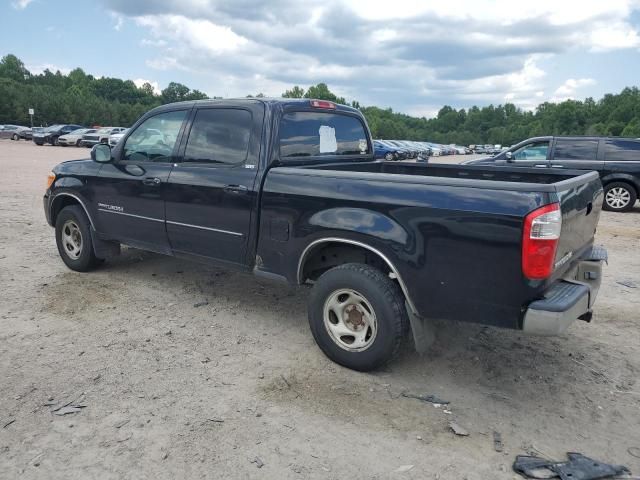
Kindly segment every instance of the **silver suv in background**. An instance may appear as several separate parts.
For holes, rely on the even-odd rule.
[[[129,130],[128,128],[116,133],[115,133],[109,136],[109,142],[108,140],[109,145],[113,147],[117,145],[117,144],[127,132]]]
[[[84,135],[93,133],[97,131],[96,129],[81,128],[71,132],[68,134],[63,135],[58,138],[58,144],[62,146],[74,146],[79,147],[81,142]]]
[[[108,144],[110,135],[122,132],[127,129],[123,127],[102,127],[93,133],[87,134],[83,136],[80,144],[86,147],[91,147],[97,144]]]

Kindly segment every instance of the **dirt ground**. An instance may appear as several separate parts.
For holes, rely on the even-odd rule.
[[[306,323],[306,288],[289,289],[239,274],[130,249],[95,272],[84,274],[69,271],[58,257],[52,229],[45,222],[41,200],[48,171],[60,160],[87,157],[89,150],[46,146],[2,140],[0,150],[0,478],[85,479],[257,478],[492,479],[520,478],[510,468],[516,455],[529,452],[562,460],[567,451],[580,452],[604,461],[624,464],[640,476],[640,207],[627,214],[602,213],[597,240],[608,248],[610,258],[591,324],[576,322],[565,336],[554,338],[525,337],[519,333],[468,324],[441,327],[433,351],[422,357],[409,349],[383,371],[369,374],[356,373],[329,362],[315,345]],[[404,391],[434,395],[451,403],[439,407],[400,395]],[[84,406],[79,412],[57,417],[51,411],[68,403]],[[469,437],[456,436],[448,426],[452,420],[468,431]],[[504,452],[494,451],[494,431],[500,433]]]

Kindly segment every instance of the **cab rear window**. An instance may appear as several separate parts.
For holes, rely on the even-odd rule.
[[[370,154],[371,150],[363,123],[356,117],[336,113],[300,111],[287,113],[283,116],[280,125],[280,158],[348,155],[365,155]]]

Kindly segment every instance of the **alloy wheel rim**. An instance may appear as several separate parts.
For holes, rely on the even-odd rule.
[[[366,297],[353,289],[339,289],[330,294],[325,302],[323,312],[324,325],[332,341],[342,349],[352,352],[360,352],[369,348],[374,342],[377,335],[378,326],[375,312]]]
[[[629,191],[622,187],[616,187],[609,190],[606,195],[606,201],[609,206],[617,209],[626,207],[629,203],[631,199],[631,195]]]
[[[77,260],[81,255],[83,243],[82,235],[80,229],[75,221],[71,220],[67,220],[62,227],[62,244],[66,255],[73,260]]]

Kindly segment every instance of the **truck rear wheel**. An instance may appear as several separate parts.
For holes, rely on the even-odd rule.
[[[604,198],[603,207],[605,210],[622,212],[627,211],[632,209],[637,199],[637,195],[634,187],[624,182],[614,182],[606,185],[604,191]]]
[[[71,269],[75,271],[84,272],[88,271],[95,267],[99,262],[94,252],[90,229],[90,223],[83,209],[77,205],[64,207],[57,216],[55,228],[57,248],[64,263]]]
[[[380,271],[365,264],[350,263],[333,268],[325,272],[316,282],[309,297],[308,314],[311,331],[318,346],[333,361],[348,368],[360,371],[367,371],[375,369],[390,361],[398,352],[408,329],[408,319],[403,296],[397,284]]]

